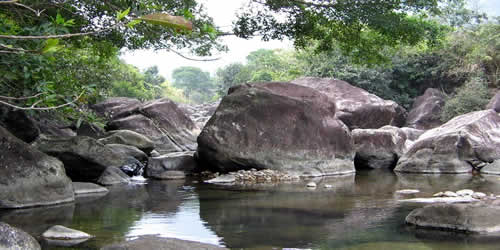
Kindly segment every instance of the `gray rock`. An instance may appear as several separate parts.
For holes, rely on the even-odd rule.
[[[336,102],[338,112],[337,117],[345,123],[351,130],[358,128],[362,129],[377,128],[387,125],[399,127],[403,126],[406,120],[406,110],[393,101],[385,100],[360,88],[351,85],[344,81],[328,78],[323,78],[305,77],[292,81],[292,83],[304,86],[310,87],[323,93]]]
[[[14,136],[5,129],[0,126],[0,208],[21,208],[35,206],[50,205],[74,201],[73,187],[71,181],[67,176],[62,162],[39,151]]]
[[[25,142],[30,143],[36,139],[40,135],[40,130],[37,125],[35,120],[28,116],[25,111],[19,110],[15,110],[11,108],[4,105],[0,105],[0,126],[2,126],[8,131],[16,137],[20,139]]]
[[[127,145],[119,144],[107,144],[106,146],[110,148],[114,151],[125,155],[131,156],[138,160],[142,162],[147,161],[148,155],[136,147]]]
[[[170,170],[166,170],[168,171],[164,171],[160,174],[155,176],[156,179],[169,180],[185,179],[186,178],[186,174],[182,171]]]
[[[413,194],[418,193],[421,191],[414,189],[405,189],[401,190],[397,190],[396,193],[399,194]]]
[[[493,109],[495,112],[500,113],[500,91],[497,91],[497,92],[492,98],[489,102],[486,107],[486,109]]]
[[[352,135],[356,152],[355,161],[356,169],[362,169],[366,168],[370,169],[385,168],[394,168],[399,158],[403,153],[405,149],[406,134],[399,128],[390,126],[385,126],[379,129],[355,129],[352,131]]]
[[[429,130],[420,136],[411,147],[399,160],[395,170],[399,172],[430,173],[465,173],[470,172],[481,163],[490,162],[496,159],[500,159],[500,117],[494,110],[484,110],[470,113],[456,117],[439,127]]]
[[[108,167],[97,180],[97,183],[107,186],[111,185],[122,184],[126,184],[130,183],[130,177],[123,172],[123,171],[118,168],[114,167]]]
[[[215,171],[228,172],[254,168],[259,170],[268,169],[292,173],[302,176],[319,176],[352,173],[354,169],[353,159],[354,153],[351,135],[347,127],[335,117],[335,102],[323,94],[313,89],[289,83],[272,82],[274,83],[247,84],[233,87],[229,90],[229,95],[225,96],[214,115],[208,122],[198,138],[198,149],[197,153],[199,161],[209,166]]]
[[[117,119],[131,115],[135,111],[143,104],[138,100],[133,98],[121,97],[111,97],[100,103],[92,105],[91,108],[98,114],[102,116],[106,117],[110,119]]]
[[[107,193],[108,191],[108,189],[106,188],[93,183],[75,182],[73,182],[73,186],[75,195],[89,194],[98,193]]]
[[[104,144],[119,144],[132,146],[137,148],[148,154],[152,151],[155,147],[154,143],[147,137],[143,135],[133,131],[129,130],[113,130],[115,131],[110,131],[108,136],[104,138],[97,140]]]
[[[406,124],[407,127],[423,130],[428,130],[440,126],[442,123],[440,115],[445,102],[445,96],[440,90],[432,88],[428,88],[422,96],[417,97],[413,104],[411,109],[409,112]]]
[[[17,228],[13,227],[6,223],[0,222],[0,249],[11,250],[37,250],[41,249],[39,243],[32,236],[25,232]]]
[[[460,190],[455,193],[459,196],[472,196],[474,193],[474,191],[470,189],[462,189],[464,190]]]
[[[192,172],[196,167],[196,163],[193,156],[194,152],[180,152],[178,153],[172,153],[164,155],[157,157],[153,157],[149,158],[147,167],[146,168],[146,176],[156,178],[160,178],[165,171],[170,171],[174,170],[181,171],[188,173]]]
[[[471,197],[433,197],[431,198],[416,198],[400,200],[400,202],[415,203],[471,203],[480,201],[476,199]]]
[[[195,249],[212,250],[217,250],[228,249],[219,246],[203,243],[172,238],[162,238],[155,236],[140,236],[138,239],[127,241],[106,246],[100,249],[103,250],[162,250],[191,250]]]
[[[229,175],[229,174],[227,175],[222,175],[206,181],[204,182],[209,183],[215,183],[213,184],[220,183],[232,183],[236,182],[236,177],[233,175]]]
[[[75,131],[77,136],[87,136],[93,138],[99,138],[105,135],[105,130],[101,127],[93,123],[89,123],[89,122],[84,121],[79,124],[79,126],[74,126],[76,127]]]
[[[66,240],[84,239],[88,239],[94,237],[84,232],[69,228],[59,225],[54,225],[45,231],[41,236],[47,239]]]
[[[432,228],[446,230],[454,230],[478,233],[488,233],[500,231],[500,206],[490,205],[482,203],[475,204],[434,204],[413,210],[406,218],[407,223],[416,225],[420,227]]]
[[[137,162],[134,158],[114,151],[108,147],[94,139],[89,137],[41,137],[35,141],[33,145],[43,152],[56,157],[63,161],[66,172],[73,181],[92,182],[99,178],[107,167],[120,167]]]

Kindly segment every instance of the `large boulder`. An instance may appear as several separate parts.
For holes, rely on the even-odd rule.
[[[24,111],[20,110],[15,110],[4,105],[0,105],[0,126],[2,126],[15,136],[25,142],[30,143],[36,139],[40,135],[40,130],[37,125],[35,120],[29,117]]]
[[[428,88],[422,96],[417,97],[414,102],[411,109],[408,114],[406,125],[408,127],[422,130],[426,130],[434,128],[439,126],[443,123],[440,118],[441,112],[443,107],[445,103],[445,96],[440,90],[432,88]]]
[[[105,145],[92,138],[83,136],[69,137],[59,137],[41,136],[35,141],[33,145],[43,152],[55,157],[64,162],[64,166],[69,177],[74,181],[92,182],[99,178],[106,168],[111,167],[121,167],[133,164],[137,164],[137,160],[130,156],[125,155],[113,150]]]
[[[123,97],[114,97],[106,99],[102,102],[92,105],[91,108],[98,114],[109,119],[117,119],[123,117],[129,116],[139,108],[143,104],[138,100],[133,98]]]
[[[161,179],[165,171],[181,171],[186,173],[190,173],[196,169],[196,163],[193,156],[194,152],[179,152],[177,153],[172,153],[164,155],[157,157],[153,157],[149,158],[147,167],[146,168],[146,176]]]
[[[113,151],[133,157],[139,161],[144,162],[146,162],[148,157],[146,153],[145,153],[139,149],[133,146],[126,145],[120,144],[106,144],[107,147],[112,149]]]
[[[498,92],[493,96],[489,102],[486,107],[486,109],[492,109],[498,113],[500,113],[500,91],[496,91]]]
[[[107,126],[107,130],[131,130],[146,136],[154,142],[156,150],[163,154],[164,153],[184,151],[192,151],[196,149],[196,135],[200,131],[196,126],[173,101],[165,98],[145,103],[133,111],[128,112],[130,115],[110,121]]]
[[[11,226],[3,222],[0,222],[0,249],[11,250],[40,250],[41,248],[37,240],[27,233],[17,228]]]
[[[198,139],[198,157],[202,163],[210,165],[213,170],[225,172],[243,169],[269,169],[292,172],[298,175],[307,176],[317,176],[349,173],[354,172],[353,156],[354,156],[351,134],[347,127],[335,117],[335,102],[323,94],[313,89],[289,83],[269,83],[247,84],[234,87],[229,90],[229,95],[225,96],[217,110],[202,131]]]
[[[148,154],[153,150],[155,146],[153,142],[147,137],[143,135],[133,131],[127,130],[113,130],[115,131],[110,131],[108,136],[104,138],[97,140],[104,144],[121,144],[126,145],[133,146],[139,149]]]
[[[484,110],[470,113],[456,117],[445,124],[439,127],[429,130],[420,136],[408,150],[399,160],[395,170],[401,172],[430,173],[463,173],[472,171],[475,168],[480,168],[484,163],[488,163],[500,158],[500,117],[494,110]]]
[[[105,170],[99,178],[98,177],[97,183],[106,186],[121,184],[127,184],[131,181],[130,180],[129,176],[126,174],[120,169],[116,167],[109,167],[105,169]]]
[[[62,162],[39,151],[14,136],[4,128],[0,126],[0,208],[21,208],[35,206],[50,205],[74,201],[73,187],[71,181],[66,175],[64,167]]]
[[[406,218],[406,222],[420,227],[447,230],[453,230],[477,233],[490,233],[500,231],[500,207],[496,205],[489,205],[482,203],[477,204],[434,204],[413,210]]]
[[[221,247],[205,243],[184,240],[172,238],[166,238],[155,236],[149,235],[141,236],[136,239],[113,244],[111,245],[105,246],[100,250],[129,250],[133,249],[138,250],[190,250],[194,249],[213,250],[219,250],[228,249]]]
[[[337,117],[345,123],[351,130],[358,128],[366,129],[371,128],[379,128],[386,125],[390,125],[400,127],[404,125],[406,118],[406,110],[393,101],[384,100],[377,96],[357,87],[351,85],[344,81],[328,78],[303,77],[291,82],[300,85],[310,87],[319,91],[331,98],[336,102],[337,110]]]
[[[383,168],[394,168],[399,158],[403,153],[405,149],[405,142],[407,138],[403,130],[399,128],[391,126],[385,126],[379,129],[356,129],[352,131],[352,135],[356,151],[355,162],[356,169],[361,169],[366,168],[370,169]]]

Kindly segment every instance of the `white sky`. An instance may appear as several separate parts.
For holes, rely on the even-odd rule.
[[[227,45],[230,50],[226,53],[214,57],[221,58],[217,61],[205,62],[198,62],[184,59],[176,54],[165,51],[139,50],[124,53],[121,57],[128,63],[136,66],[141,69],[144,69],[151,66],[157,65],[161,74],[170,80],[171,71],[182,66],[191,66],[198,67],[213,74],[215,73],[216,69],[234,62],[245,62],[247,55],[251,52],[261,48],[270,49],[278,49],[276,48],[290,49],[293,47],[291,41],[276,41],[264,42],[257,38],[247,40],[231,36],[223,38],[223,43]],[[249,0],[200,0],[199,2],[205,5],[209,16],[213,17],[216,25],[223,28],[226,31],[230,31],[230,27],[235,16],[235,12]],[[500,16],[500,0],[470,0],[473,4],[478,6],[480,10],[485,12],[490,15]],[[190,56],[186,52],[185,56]]]

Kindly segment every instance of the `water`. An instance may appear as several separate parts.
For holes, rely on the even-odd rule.
[[[411,210],[422,205],[402,203],[398,199],[430,196],[437,191],[449,190],[454,191],[467,188],[488,193],[500,194],[500,176],[444,175],[397,175],[387,171],[365,171],[353,175],[315,179],[319,186],[315,189],[308,189],[304,186],[309,180],[295,184],[222,186],[194,183],[190,181],[149,181],[142,185],[129,185],[112,187],[107,195],[99,197],[93,196],[78,198],[74,204],[46,208],[0,211],[0,220],[21,228],[35,236],[39,235],[50,226],[58,224],[81,230],[97,237],[73,247],[59,247],[51,245],[43,245],[43,249],[98,249],[105,245],[143,235],[155,234],[164,237],[172,237],[209,243],[236,249],[277,249],[290,248],[313,249],[498,249],[499,235],[484,236],[419,229],[405,225],[404,219]],[[399,189],[420,189],[421,193],[409,195],[394,194]],[[325,184],[333,185],[331,189],[324,189]]]

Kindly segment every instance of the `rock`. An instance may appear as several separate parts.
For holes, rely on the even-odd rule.
[[[355,162],[356,169],[367,169],[388,168],[393,169],[395,166],[399,158],[403,153],[405,149],[406,134],[400,128],[389,126],[385,126],[379,129],[355,129],[352,131],[352,135],[356,152],[355,158],[354,162]]]
[[[106,144],[107,147],[116,152],[133,157],[139,161],[143,162],[147,161],[148,157],[145,153],[136,147],[127,145],[119,144]]]
[[[482,199],[486,197],[487,195],[485,193],[479,192],[475,192],[472,194],[472,198],[478,199]]]
[[[459,196],[455,193],[451,191],[445,191],[443,194],[444,197],[457,197]]]
[[[462,189],[464,190],[460,190],[455,193],[459,196],[465,197],[463,196],[472,196],[474,193],[474,191],[469,189]]]
[[[488,233],[500,231],[500,206],[488,205],[479,203],[477,204],[434,204],[413,210],[406,218],[406,222],[421,227],[431,228],[445,230],[454,230],[478,233]]]
[[[135,158],[129,158],[128,162],[124,165],[120,166],[119,168],[122,172],[131,177],[137,176],[141,176],[142,177],[144,170],[145,166]]]
[[[485,174],[500,175],[500,159],[497,159],[492,162],[488,164],[487,164],[479,170],[483,174]]]
[[[434,197],[432,198],[417,198],[400,200],[400,202],[417,203],[469,203],[476,202],[479,200],[471,197]]]
[[[423,130],[428,130],[440,126],[442,123],[440,115],[445,102],[445,96],[440,90],[432,88],[428,88],[423,95],[416,98],[408,115],[406,123],[407,127]]]
[[[400,127],[404,125],[406,118],[406,110],[393,101],[384,100],[377,96],[369,93],[362,89],[351,85],[344,81],[326,78],[305,77],[292,81],[292,83],[313,88],[323,93],[336,102],[337,108],[337,117],[345,123],[351,130],[357,128],[361,129],[378,128],[386,125],[390,125]]]
[[[4,105],[0,105],[0,126],[2,126],[8,131],[16,137],[20,139],[25,142],[30,143],[36,139],[40,135],[40,130],[37,125],[35,120],[29,117],[24,111],[20,110],[15,110]]]
[[[132,250],[130,249],[139,250],[190,250],[194,249],[213,250],[217,250],[228,249],[219,246],[203,243],[172,238],[164,238],[156,236],[141,236],[136,239],[119,243],[117,243],[103,247],[101,250]]]
[[[421,191],[414,189],[405,189],[401,190],[397,190],[396,193],[399,194],[413,194],[418,193]]]
[[[138,100],[133,98],[121,97],[111,97],[100,103],[92,105],[91,108],[98,114],[104,117],[111,119],[117,119],[131,115],[134,111],[143,104]]]
[[[213,184],[220,183],[232,183],[236,182],[236,177],[233,175],[222,175],[206,181],[204,182],[209,183],[215,183]]]
[[[329,189],[334,187],[332,186],[334,185],[326,184],[325,184],[324,187],[325,188]]]
[[[314,182],[310,182],[306,184],[306,187],[311,188],[316,188],[317,186],[318,185]]]
[[[192,151],[196,149],[196,136],[200,131],[195,125],[174,102],[165,98],[148,102],[133,111],[131,115],[109,122],[107,126],[107,130],[131,130],[148,137],[154,142],[156,150],[163,154],[171,152],[188,151]]]
[[[171,180],[181,179],[185,179],[186,178],[186,174],[182,171],[170,170],[166,170],[168,171],[164,171],[158,175],[155,176],[156,179]]]
[[[406,134],[407,140],[414,141],[415,141],[426,131],[424,130],[415,129],[413,128],[404,127],[400,129]]]
[[[47,239],[65,240],[84,239],[88,239],[94,237],[84,232],[69,228],[59,225],[54,225],[45,231],[41,236]]]
[[[88,121],[83,121],[78,125],[80,126],[75,126],[76,134],[78,136],[86,136],[97,139],[105,135],[105,130],[101,127],[95,124],[87,122]]]
[[[160,178],[163,172],[168,171],[174,170],[181,171],[188,173],[192,172],[196,167],[196,163],[193,156],[194,152],[181,152],[179,153],[172,153],[157,157],[151,157],[148,162],[146,169],[146,176],[156,178]]]
[[[21,208],[35,206],[50,205],[74,201],[73,187],[71,181],[66,175],[64,167],[62,162],[39,151],[14,136],[5,129],[0,126],[0,208]]]
[[[3,222],[0,222],[0,249],[11,250],[37,250],[42,249],[37,240],[27,233],[17,228],[11,226]]]
[[[224,97],[216,112],[206,125],[198,138],[198,149],[197,153],[199,161],[210,166],[215,171],[227,172],[253,168],[260,169],[269,169],[291,173],[302,176],[318,176],[350,173],[354,172],[353,159],[354,154],[351,135],[347,127],[339,120],[335,118],[335,103],[326,96],[310,88],[288,83],[272,83],[246,84],[231,88],[228,95]]]
[[[497,92],[492,98],[489,102],[486,107],[486,109],[493,109],[495,112],[500,113],[500,91],[497,91]]]
[[[56,157],[63,161],[66,172],[70,178],[74,181],[92,182],[99,178],[107,167],[120,167],[131,164],[136,164],[137,160],[129,156],[115,152],[108,147],[94,139],[89,137],[40,137],[35,141],[33,145],[43,152]]]
[[[444,192],[439,192],[434,194],[433,193],[433,197],[444,197]]]
[[[120,184],[126,184],[130,183],[130,179],[128,175],[118,168],[114,167],[108,167],[97,180],[97,183],[101,184],[106,186]]]
[[[155,150],[154,150],[150,153],[151,157],[157,157],[161,156],[159,152]]]
[[[93,183],[77,182],[73,182],[73,187],[75,195],[91,194],[100,193],[107,193],[108,191],[108,189],[106,188]]]
[[[485,110],[470,113],[456,117],[439,127],[429,130],[420,136],[419,138],[405,154],[398,161],[395,171],[402,172],[427,173],[462,173],[471,172],[478,162],[491,162],[496,159],[500,159],[500,116],[492,110]]]
[[[131,146],[135,147],[141,150],[145,153],[148,154],[155,148],[155,144],[147,137],[143,135],[133,131],[127,130],[113,130],[115,131],[110,131],[108,136],[104,138],[97,140],[104,144],[119,144]]]

